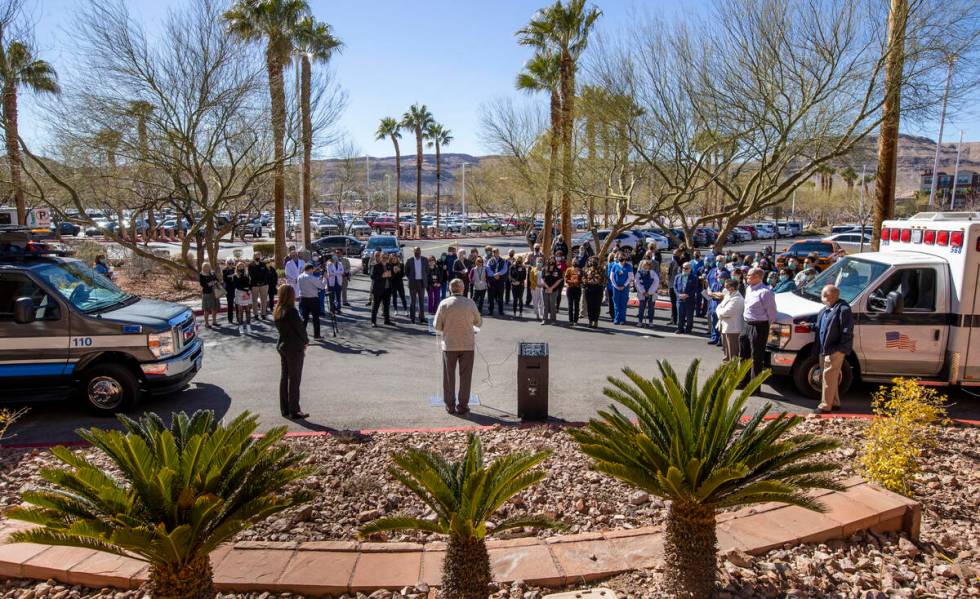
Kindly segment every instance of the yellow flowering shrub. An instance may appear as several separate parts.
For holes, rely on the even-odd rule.
[[[867,430],[862,450],[858,458],[859,466],[869,480],[895,492],[907,495],[911,495],[911,480],[920,469],[919,460],[923,452],[936,446],[938,431],[935,425],[946,422],[946,396],[920,384],[916,379],[894,378],[892,387],[883,386],[873,395],[872,406],[875,417]]]

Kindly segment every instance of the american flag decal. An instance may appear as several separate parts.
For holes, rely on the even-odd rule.
[[[912,352],[916,351],[916,345],[915,341],[910,339],[908,336],[897,331],[889,331],[885,333],[885,342],[886,348],[910,351]]]

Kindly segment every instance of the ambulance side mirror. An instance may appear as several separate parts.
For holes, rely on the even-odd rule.
[[[35,321],[35,315],[36,315],[33,298],[28,297],[20,297],[15,300],[14,311],[14,320],[16,324],[29,324]]]

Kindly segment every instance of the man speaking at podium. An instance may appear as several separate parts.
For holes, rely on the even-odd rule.
[[[442,335],[441,344],[443,359],[443,390],[446,413],[464,415],[469,413],[468,405],[474,360],[475,338],[474,328],[482,325],[481,315],[474,302],[463,295],[465,283],[460,279],[453,279],[450,284],[451,295],[440,303],[435,314],[434,329]],[[455,383],[457,364],[459,371],[459,392],[457,396]]]

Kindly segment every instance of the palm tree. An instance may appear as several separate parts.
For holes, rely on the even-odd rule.
[[[500,507],[520,492],[536,484],[546,476],[542,470],[530,471],[548,456],[550,452],[506,454],[486,466],[480,438],[471,432],[464,460],[457,462],[447,462],[440,454],[413,448],[391,457],[396,466],[389,469],[391,474],[435,513],[436,519],[428,520],[399,516],[378,519],[361,528],[361,538],[383,531],[418,530],[449,536],[443,569],[441,596],[446,599],[486,599],[489,595],[488,585],[491,581],[490,563],[485,542],[487,522]],[[510,517],[497,523],[493,533],[526,526],[559,527],[563,525],[540,515]]]
[[[416,138],[417,159],[416,164],[416,226],[420,236],[422,231],[421,219],[422,205],[421,196],[423,153],[423,137],[434,122],[433,116],[426,106],[416,103],[403,115],[401,123],[402,128],[414,131]]]
[[[786,435],[803,419],[783,413],[761,425],[771,406],[766,405],[739,429],[748,399],[769,375],[768,370],[754,378],[735,396],[737,386],[745,379],[751,367],[748,361],[724,363],[699,387],[698,375],[699,361],[694,361],[681,381],[667,361],[658,361],[660,379],[647,379],[628,368],[623,370],[628,382],[612,377],[603,393],[635,414],[635,421],[614,406],[599,412],[601,419],[592,419],[586,428],[570,431],[584,453],[593,458],[597,470],[670,501],[665,534],[666,579],[671,597],[708,598],[714,591],[717,555],[716,522],[717,510],[765,502],[787,503],[818,511],[824,508],[806,492],[810,489],[840,489],[828,474],[839,469],[839,464],[814,457],[839,445],[837,441],[806,434]]]
[[[43,60],[36,58],[27,45],[20,41],[12,40],[6,48],[0,48],[0,77],[3,87],[3,101],[2,105],[5,131],[7,156],[18,219],[20,223],[26,222],[26,206],[21,173],[23,168],[19,143],[18,116],[18,90],[23,87],[35,93],[47,93],[56,94],[60,92],[56,72],[50,64]]]
[[[436,216],[435,221],[437,231],[440,224],[441,165],[441,148],[450,144],[453,138],[449,129],[438,123],[433,123],[429,128],[426,135],[428,142],[428,147],[434,147],[436,154]]]
[[[884,74],[884,100],[882,106],[881,129],[878,141],[878,164],[876,178],[875,206],[873,224],[872,251],[878,251],[881,230],[883,221],[894,217],[899,125],[900,125],[902,84],[904,74],[906,30],[909,18],[909,0],[891,0],[888,21],[888,43],[886,47],[886,58]]]
[[[561,140],[561,102],[559,86],[560,78],[560,64],[558,55],[544,51],[538,51],[517,77],[516,88],[530,93],[539,92],[549,93],[550,109],[550,121],[549,142],[550,150],[547,185],[545,202],[542,246],[545,254],[550,255],[552,243],[554,208],[554,196],[557,182],[559,145]]]
[[[310,12],[306,0],[238,0],[224,15],[232,34],[247,42],[266,40],[265,55],[269,86],[271,106],[270,116],[272,129],[275,164],[273,175],[273,190],[275,230],[275,257],[277,265],[283,265],[286,254],[285,190],[285,153],[284,149],[286,106],[283,71],[294,51],[294,36],[298,22]]]
[[[400,223],[400,184],[401,178],[400,149],[398,140],[401,138],[401,125],[395,118],[391,117],[382,118],[376,131],[376,140],[384,139],[385,137],[390,138],[394,146],[396,162],[396,191],[395,214],[396,223]]]
[[[318,22],[312,17],[308,16],[299,21],[295,33],[295,45],[301,61],[301,103],[302,127],[301,136],[303,147],[302,186],[302,202],[303,236],[305,246],[309,249],[311,241],[310,221],[311,217],[311,160],[313,140],[311,105],[311,79],[312,61],[327,62],[335,51],[339,51],[343,43],[333,35],[329,24]]]
[[[28,505],[12,509],[8,516],[41,526],[14,534],[13,541],[81,547],[139,559],[149,563],[149,591],[151,598],[200,599],[215,597],[209,553],[256,522],[306,501],[313,495],[304,489],[284,493],[285,487],[310,474],[309,469],[297,465],[306,457],[279,443],[287,429],[278,426],[262,436],[252,437],[258,426],[257,417],[246,412],[222,427],[211,411],[199,411],[189,418],[184,412],[173,415],[170,429],[156,414],[148,413],[138,420],[118,416],[125,430],[78,429],[77,433],[113,463],[118,475],[109,474],[104,466],[60,446],[51,451],[66,466],[42,470],[40,475],[47,483],[41,489],[25,491],[22,498]]]
[[[136,119],[137,141],[140,161],[143,165],[147,165],[149,154],[149,147],[147,127],[147,121],[155,109],[152,103],[142,100],[129,101],[128,114]],[[147,217],[143,227],[143,237],[144,243],[148,243],[156,227],[155,215],[153,205],[149,204],[147,208]],[[131,232],[135,238],[137,219],[133,218],[131,222]]]
[[[521,29],[518,33],[520,43],[540,49],[549,49],[558,55],[560,63],[562,170],[561,216],[561,233],[567,244],[571,237],[571,189],[573,164],[572,151],[572,136],[576,88],[575,81],[578,60],[587,47],[589,34],[602,13],[598,8],[586,6],[586,0],[568,0],[567,5],[560,0],[556,0],[554,4],[536,14],[525,28]]]

